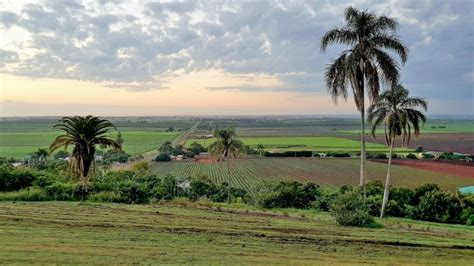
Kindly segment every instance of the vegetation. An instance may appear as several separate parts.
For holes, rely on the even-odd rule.
[[[76,261],[88,264],[101,264],[105,261],[114,264],[132,263],[160,264],[232,264],[236,261],[246,264],[311,264],[316,261],[329,264],[340,263],[357,264],[361,263],[382,264],[444,264],[469,265],[473,256],[472,241],[474,237],[472,229],[465,226],[447,225],[393,218],[380,221],[383,225],[381,229],[342,227],[337,225],[328,213],[318,213],[311,210],[287,210],[262,211],[252,207],[235,204],[231,205],[201,201],[193,203],[177,200],[157,205],[132,205],[101,203],[52,202],[6,202],[0,203],[0,256],[3,263],[66,264]]]
[[[345,26],[333,29],[325,33],[321,39],[321,50],[325,51],[330,44],[337,43],[351,46],[348,50],[344,51],[327,69],[325,74],[327,90],[332,96],[335,103],[339,97],[347,99],[347,86],[351,85],[357,109],[361,115],[361,150],[360,183],[363,192],[365,196],[365,177],[366,173],[365,164],[366,157],[365,124],[365,95],[371,100],[376,100],[380,89],[380,84],[384,82],[390,85],[398,83],[399,77],[399,67],[397,63],[386,50],[394,52],[400,56],[402,63],[407,61],[408,49],[395,35],[398,25],[395,19],[384,16],[378,16],[367,11],[360,11],[352,7],[348,7],[345,12]]]
[[[214,137],[218,139],[209,146],[209,151],[215,156],[227,162],[227,174],[228,200],[230,203],[230,182],[231,178],[230,167],[230,160],[231,156],[235,160],[239,154],[244,148],[244,146],[242,142],[236,139],[235,130],[231,128],[225,129],[215,130]]]
[[[423,98],[409,97],[409,92],[401,84],[397,84],[390,89],[381,94],[377,101],[368,109],[368,120],[372,125],[372,134],[375,139],[375,131],[378,126],[383,123],[385,131],[385,139],[387,144],[390,148],[388,160],[388,164],[383,201],[380,217],[383,218],[389,197],[390,175],[393,151],[396,137],[401,135],[402,139],[402,145],[408,145],[410,141],[412,130],[415,136],[420,135],[420,124],[426,122],[426,118],[424,114],[415,108],[422,108],[425,112],[427,109],[427,103]]]
[[[120,144],[106,135],[111,129],[115,129],[115,126],[107,120],[92,116],[82,117],[78,116],[72,117],[63,117],[54,127],[58,129],[63,130],[65,134],[58,136],[51,144],[49,148],[50,153],[62,147],[66,148],[72,144],[74,147],[69,160],[72,170],[79,174],[84,188],[85,190],[87,185],[90,169],[94,166],[96,147],[96,145],[100,145],[104,147],[109,147],[120,150],[121,148]]]

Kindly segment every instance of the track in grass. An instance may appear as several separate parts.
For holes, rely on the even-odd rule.
[[[291,181],[310,182],[322,185],[357,185],[359,181],[359,159],[340,159],[292,158],[259,158],[257,159],[240,159],[231,163],[231,178],[230,183],[235,186],[250,190],[263,182]],[[392,169],[392,184],[396,186],[415,187],[425,183],[435,183],[444,189],[454,191],[460,187],[471,185],[474,183],[473,179],[437,172],[394,165]],[[227,163],[217,163],[203,164],[192,161],[181,161],[183,162],[152,163],[152,172],[162,176],[169,174],[179,177],[190,177],[207,176],[217,183],[227,181]],[[386,165],[368,161],[367,166],[368,180],[384,180],[386,172]]]

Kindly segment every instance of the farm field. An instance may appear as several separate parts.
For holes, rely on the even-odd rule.
[[[17,159],[21,159],[26,155],[37,150],[39,148],[47,148],[52,141],[62,132],[58,131],[48,131],[44,132],[34,131],[32,132],[0,132],[0,157],[13,157]],[[125,140],[123,150],[132,155],[137,155],[160,146],[164,141],[173,139],[180,133],[174,132],[142,131],[134,130],[132,131],[121,131],[123,139]]]
[[[231,163],[231,185],[251,191],[260,185],[266,182],[293,181],[310,182],[322,185],[357,185],[359,181],[359,159],[329,158],[325,159],[311,158],[259,158],[257,159],[240,159]],[[394,165],[392,169],[392,184],[396,186],[409,187],[413,188],[425,183],[435,183],[445,190],[455,191],[460,187],[474,185],[474,179],[460,176],[426,170]],[[215,163],[205,164],[192,161],[181,161],[183,162],[152,163],[152,172],[161,176],[169,174],[179,177],[196,177],[205,175],[215,182],[220,183],[227,181],[227,172],[226,163]],[[386,168],[384,164],[367,161],[367,180],[384,180],[386,173]]]
[[[474,121],[470,120],[430,120],[423,126],[421,132],[426,134],[427,133],[474,133]],[[357,128],[353,130],[339,130],[340,132],[349,133],[354,133],[358,134],[360,132]],[[383,127],[377,129],[376,133],[381,134],[384,132]]]
[[[293,150],[311,150],[320,152],[335,151],[355,152],[360,151],[360,142],[354,140],[335,137],[324,137],[295,136],[291,137],[243,137],[238,139],[243,141],[245,145],[249,145],[250,147],[255,148],[260,144],[264,145],[266,150],[278,150],[282,151]],[[389,150],[385,145],[376,143],[369,143],[366,144],[368,151],[384,152]],[[205,146],[209,145],[216,139],[188,139],[186,143],[189,146],[192,142],[197,142]],[[407,152],[412,151],[412,149],[402,148],[396,148],[395,152]]]
[[[446,163],[435,161],[413,160],[393,160],[391,164],[405,166],[414,168],[434,171],[442,173],[451,174],[459,176],[469,177],[474,179],[474,164],[468,163],[461,164],[462,162],[458,163],[458,164],[446,162]],[[387,160],[381,161],[377,162],[387,163]]]
[[[206,204],[172,202],[162,205],[136,205],[65,202],[0,202],[0,256],[2,264],[69,264],[73,263],[92,264],[130,264],[134,263],[147,264],[181,264],[185,263],[200,264],[315,264],[413,264],[470,265],[474,254],[474,232],[469,226],[440,224],[392,218],[382,220],[383,228],[372,229],[338,226],[328,213],[320,213],[310,210],[261,211],[250,207]]]

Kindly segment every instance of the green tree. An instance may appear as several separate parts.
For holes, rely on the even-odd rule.
[[[113,139],[107,136],[107,133],[112,129],[116,129],[114,125],[107,120],[97,117],[89,115],[84,117],[82,116],[64,117],[53,127],[62,130],[66,133],[59,136],[50,144],[49,151],[51,153],[61,147],[67,148],[69,145],[73,145],[74,147],[69,161],[72,169],[79,174],[85,191],[90,170],[94,162],[96,149],[96,145],[102,145],[120,150],[120,145]]]
[[[227,176],[228,174],[227,195],[228,201],[230,204],[230,182],[231,178],[230,167],[230,162],[229,157],[233,157],[235,160],[239,154],[244,148],[244,146],[242,142],[236,139],[236,134],[234,128],[230,128],[226,129],[214,130],[214,137],[218,139],[209,146],[210,153],[219,158],[227,162]]]
[[[35,156],[40,164],[41,164],[46,162],[47,158],[49,155],[48,150],[43,148],[39,148],[35,153],[34,151],[34,158]]]
[[[388,168],[385,183],[384,194],[380,216],[381,218],[384,216],[389,197],[390,173],[394,145],[396,137],[402,136],[402,145],[408,145],[410,141],[412,130],[416,137],[420,134],[420,123],[426,123],[426,118],[424,114],[415,108],[421,108],[426,111],[427,109],[427,103],[424,99],[415,97],[409,97],[409,92],[401,84],[397,84],[390,90],[383,92],[377,101],[368,108],[368,120],[372,125],[372,134],[375,138],[375,131],[379,125],[384,124],[385,140],[389,147]]]
[[[163,154],[169,154],[173,149],[172,142],[168,140],[164,142],[158,149],[159,152]]]
[[[263,156],[265,152],[265,148],[264,145],[260,144],[257,145],[257,150],[260,155]]]
[[[397,83],[399,79],[399,65],[390,55],[387,51],[392,51],[400,56],[402,63],[407,61],[408,49],[395,34],[398,24],[395,19],[385,16],[378,16],[367,11],[361,11],[349,6],[345,11],[345,25],[330,30],[323,35],[320,42],[321,49],[324,53],[329,45],[337,43],[350,46],[327,67],[325,74],[326,87],[336,104],[339,97],[347,100],[349,83],[352,89],[356,106],[361,115],[361,148],[360,171],[360,185],[365,196],[365,169],[366,151],[365,128],[365,101],[366,93],[371,102],[377,98],[381,84],[385,82],[390,86]]]
[[[117,136],[115,142],[120,146],[120,150],[122,150],[123,146],[124,140],[120,131],[118,131]]]

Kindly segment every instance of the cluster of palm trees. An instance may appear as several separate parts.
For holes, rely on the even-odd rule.
[[[345,25],[331,30],[325,33],[320,42],[321,50],[325,52],[329,45],[336,43],[351,46],[343,52],[327,67],[325,74],[326,86],[336,104],[339,97],[347,100],[349,84],[352,89],[356,106],[361,116],[361,145],[360,168],[360,185],[364,200],[366,196],[366,136],[365,132],[366,114],[366,96],[371,104],[368,110],[367,120],[372,124],[372,134],[375,138],[376,127],[384,123],[386,143],[390,148],[389,159],[381,213],[382,218],[389,198],[390,170],[392,155],[396,136],[403,136],[402,145],[408,144],[412,131],[417,136],[420,132],[420,122],[426,122],[424,114],[416,108],[428,109],[426,101],[420,98],[410,98],[406,89],[400,83],[400,67],[397,61],[391,57],[390,52],[397,54],[400,58],[402,64],[406,63],[408,56],[408,49],[396,35],[398,24],[395,19],[383,15],[379,16],[367,11],[361,11],[349,6],[345,11]],[[388,90],[379,95],[381,85],[386,85]]]

